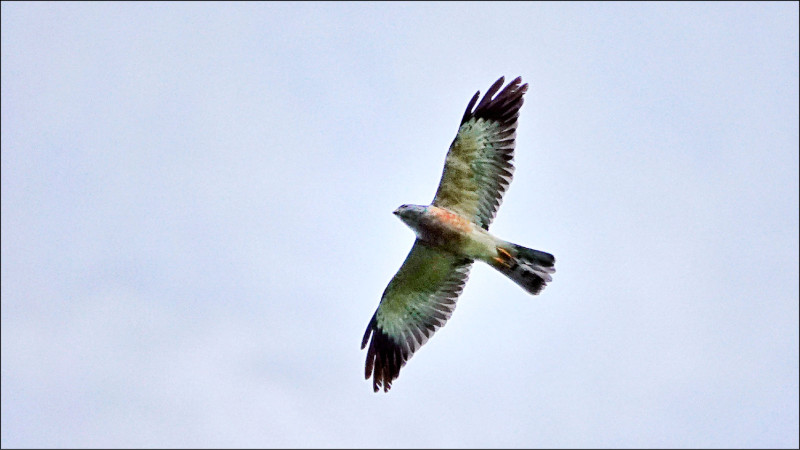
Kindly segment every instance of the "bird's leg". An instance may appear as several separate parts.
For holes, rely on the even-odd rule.
[[[511,254],[505,249],[500,247],[496,247],[496,249],[501,256],[494,257],[493,260],[499,264],[504,266],[510,269],[513,267],[513,258]]]

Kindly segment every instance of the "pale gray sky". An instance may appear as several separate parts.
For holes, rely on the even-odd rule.
[[[752,447],[798,447],[798,3],[202,3],[34,3],[2,2],[2,447]],[[476,266],[451,320],[410,360],[388,395],[374,393],[363,375],[362,335],[385,287],[413,243],[413,233],[390,213],[401,203],[428,203],[436,189],[445,155],[467,103],[476,90],[484,91],[501,75],[530,83],[519,124],[515,177],[491,230],[500,237],[556,254],[558,271],[544,293],[534,298],[487,266]]]

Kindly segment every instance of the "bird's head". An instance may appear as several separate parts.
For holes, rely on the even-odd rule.
[[[418,222],[420,217],[424,214],[427,208],[426,206],[418,205],[401,205],[392,213],[399,217],[402,221],[409,225],[411,225]]]

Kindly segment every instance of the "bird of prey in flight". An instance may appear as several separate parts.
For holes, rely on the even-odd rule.
[[[489,89],[479,103],[480,92],[476,93],[468,104],[455,138],[448,151],[441,180],[431,205],[402,205],[393,212],[416,233],[416,239],[405,261],[386,288],[377,309],[369,323],[362,341],[362,349],[369,344],[365,368],[365,379],[372,377],[373,391],[388,390],[409,358],[450,318],[474,260],[483,261],[499,271],[532,295],[539,294],[554,272],[555,257],[551,254],[517,245],[494,236],[487,231],[512,177],[517,121],[527,87],[518,76],[501,90],[504,80],[502,76]]]

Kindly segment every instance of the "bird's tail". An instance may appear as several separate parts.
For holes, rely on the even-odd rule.
[[[546,283],[552,280],[550,274],[554,273],[555,258],[551,254],[510,243],[497,246],[498,256],[488,261],[490,265],[508,277],[532,295],[536,295],[545,287]]]

